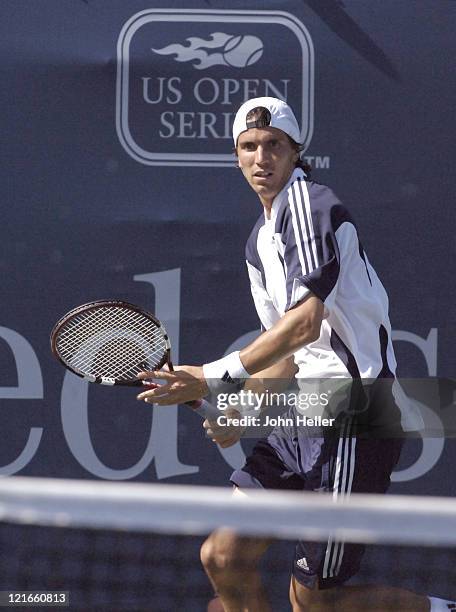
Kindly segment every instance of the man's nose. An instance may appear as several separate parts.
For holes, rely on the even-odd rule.
[[[257,147],[256,152],[256,160],[255,160],[257,164],[261,164],[267,160],[267,152],[264,147],[260,145],[260,146]]]

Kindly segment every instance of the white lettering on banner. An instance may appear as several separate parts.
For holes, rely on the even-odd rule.
[[[88,383],[68,372],[64,379],[61,404],[63,431],[70,450],[82,466],[91,473],[101,478],[112,480],[122,480],[132,478],[143,472],[154,459],[157,479],[198,472],[199,467],[182,464],[178,459],[177,448],[177,406],[155,407],[153,415],[150,435],[146,450],[141,458],[134,466],[124,469],[112,469],[101,462],[96,454],[91,441],[88,418]],[[180,268],[162,272],[138,275],[133,280],[152,284],[155,290],[155,313],[165,326],[176,347],[174,355],[178,356],[180,287]]]
[[[224,105],[230,105],[232,104],[231,100],[231,96],[238,93],[240,89],[240,85],[241,79],[228,78],[230,79],[223,79],[224,83],[224,90],[223,88],[224,93],[222,103]]]
[[[43,383],[40,365],[34,350],[29,342],[22,336],[18,333],[6,327],[0,327],[0,337],[9,345],[16,363],[17,377],[18,383],[16,387],[0,387],[0,398],[9,399],[43,399]]]
[[[257,96],[272,96],[286,100],[288,96],[288,86],[291,79],[281,79],[277,84],[268,79],[241,79],[227,78],[217,79],[204,77],[195,82],[193,89],[193,95],[196,101],[203,105],[211,105],[218,103],[225,105],[233,105],[240,91],[244,99]],[[158,104],[165,102],[170,105],[176,105],[182,101],[183,97],[180,87],[182,81],[180,77],[149,77],[145,76],[140,78],[142,83],[142,99],[148,104]]]
[[[146,449],[142,457],[134,466],[124,469],[112,469],[101,462],[94,450],[90,434],[88,411],[88,391],[90,383],[78,377],[70,372],[66,372],[63,384],[61,398],[61,416],[64,435],[69,448],[79,464],[92,474],[100,478],[111,480],[122,480],[132,478],[143,472],[150,464],[154,456],[154,443],[152,433],[149,439]]]
[[[160,123],[166,130],[159,130],[159,134],[161,138],[193,138],[206,139],[210,136],[216,139],[231,139],[231,113],[222,113],[219,117],[211,112],[182,112],[164,111],[160,117]]]
[[[420,455],[413,464],[408,467],[401,470],[393,471],[391,478],[392,482],[406,482],[417,479],[431,471],[438,462],[442,454],[444,446],[444,432],[442,422],[438,415],[428,407],[422,403],[415,400],[415,405],[419,408],[425,424],[425,430],[432,431],[433,437],[422,437],[422,449]]]
[[[211,78],[204,78],[197,81],[194,87],[194,96],[197,101],[201,104],[206,105],[211,105],[215,103],[218,98],[220,93],[220,89],[218,85],[216,80]],[[203,86],[204,98],[202,97],[201,90],[201,86]]]
[[[152,425],[151,440],[153,444],[156,471],[158,479],[166,478],[179,475],[195,473],[199,472],[199,467],[181,463],[178,459],[177,445],[178,433],[177,429],[178,423],[178,411],[177,406],[155,406]],[[133,280],[152,284],[155,289],[155,313],[157,317],[164,325],[171,340],[173,362],[179,363],[180,300],[180,287],[181,269],[177,268],[160,272],[135,275]]]
[[[305,162],[311,166],[316,169],[330,169],[330,156],[304,156],[303,158]]]
[[[193,119],[196,113],[192,112],[179,112],[178,115],[180,120],[179,124],[179,128],[177,136],[179,138],[189,138],[193,139],[196,135],[196,133],[193,129]]]
[[[168,93],[169,92],[175,96],[166,96],[166,102],[171,105],[174,104],[178,104],[182,98],[182,92],[176,87],[182,80],[178,77],[167,78],[165,77],[157,77],[159,85],[158,88],[158,97],[154,99],[151,98],[150,89],[150,81],[153,80],[149,77],[142,77],[143,87],[143,98],[146,103],[151,104],[156,104],[162,102],[164,95],[164,85],[166,81]]]
[[[207,132],[209,132],[213,138],[218,138],[217,134],[214,128],[214,124],[216,123],[217,118],[215,114],[210,112],[205,113],[200,113],[201,122],[200,125],[200,130],[197,138],[207,138]]]
[[[43,428],[39,427],[32,427],[30,430],[26,445],[18,457],[7,465],[0,467],[0,476],[10,476],[15,474],[27,466],[34,457],[40,444],[43,432]]]
[[[259,97],[258,94],[259,79],[249,79],[244,81],[246,85],[244,88],[244,98],[246,99],[250,99],[255,97]]]
[[[116,128],[119,139],[126,152],[139,162],[147,165],[232,167],[234,156],[221,140],[231,140],[231,125],[225,125],[225,110],[231,118],[242,102],[252,97],[271,96],[288,101],[293,107],[301,128],[300,140],[305,151],[312,140],[314,116],[314,51],[312,38],[305,25],[294,15],[285,11],[265,10],[260,12],[246,9],[180,9],[147,9],[134,14],[124,23],[118,38],[117,55],[116,108]],[[277,48],[272,42],[278,35],[290,52],[277,64]],[[181,24],[185,24],[186,37],[182,36]],[[275,74],[271,73],[271,61],[276,65]],[[142,129],[148,112],[147,130]]]
[[[158,480],[198,472],[200,467],[181,463],[178,458],[178,406],[154,407],[150,433],[145,452],[135,465],[125,469],[116,470],[102,464],[93,447],[90,435],[88,412],[88,383],[68,372],[64,379],[61,397],[61,413],[64,436],[75,459],[93,475],[110,480],[122,480],[132,478],[140,474],[154,461]],[[0,398],[17,399],[43,399],[43,383],[40,365],[34,350],[28,341],[15,331],[0,326],[0,336],[12,351],[16,363],[18,383],[16,387],[0,387]],[[150,283],[155,289],[155,313],[163,322],[172,340],[174,361],[179,361],[180,293],[180,268],[154,273],[139,274],[133,277],[135,281]],[[393,473],[392,478],[393,482],[405,482],[416,479],[426,474],[438,463],[444,448],[444,434],[442,422],[437,414],[422,403],[412,400],[419,406],[425,425],[425,429],[433,432],[434,437],[422,437],[422,452],[413,465]],[[407,331],[392,331],[393,342],[409,342],[421,351],[424,356],[429,377],[437,377],[438,329],[432,328],[426,338]],[[14,474],[26,467],[35,456],[39,447],[43,431],[42,427],[31,427],[25,447],[14,461],[0,468],[0,475],[6,476]],[[241,444],[238,443],[227,449],[218,448],[224,460],[234,469],[242,466],[245,456]],[[227,348],[227,354],[248,344],[258,335],[259,331],[252,331],[240,337]]]
[[[287,100],[288,98],[288,84],[290,83],[290,79],[282,79],[280,81],[283,85],[283,89],[281,90],[276,87],[268,78],[264,80],[265,87],[264,96],[268,97],[269,96],[276,97],[280,99]]]
[[[184,110],[174,111],[167,110],[160,114],[160,128],[158,132],[159,137],[163,139],[177,138],[182,139],[206,139],[210,138],[232,140],[231,128],[234,112],[212,112],[188,111]],[[193,89],[194,98],[203,106],[211,106],[218,101],[222,105],[232,105],[231,97],[242,90],[244,99],[257,95],[272,95],[287,99],[289,79],[281,79],[281,86],[276,85],[268,79],[216,79],[205,77],[196,82]],[[179,77],[168,78],[164,77],[142,77],[143,99],[148,104],[157,104],[163,101],[170,105],[175,105],[182,101],[182,93],[179,88],[181,81]],[[319,169],[329,169],[329,157],[311,156],[306,160],[311,164],[315,159],[315,167]],[[154,89],[153,81],[157,82]]]
[[[0,336],[8,345],[12,352],[16,366],[18,383],[16,387],[0,387],[0,398],[9,399],[43,399],[43,383],[40,365],[34,350],[28,341],[17,332],[5,327],[0,327]],[[32,427],[25,446],[19,456],[12,462],[0,468],[0,475],[7,476],[16,473],[22,469],[32,460],[36,453],[40,443],[43,431],[42,427]]]
[[[441,420],[436,413],[420,402],[415,401],[415,405],[420,409],[425,425],[424,431],[433,431],[433,437],[426,437],[422,436],[422,450],[420,455],[414,464],[402,470],[394,471],[391,478],[392,482],[404,482],[416,479],[427,473],[436,465],[440,458],[444,447],[444,428]],[[437,328],[432,328],[428,334],[427,338],[423,338],[413,333],[399,330],[391,332],[393,341],[403,341],[408,342],[416,346],[422,353],[425,359],[429,376],[433,377],[437,376],[438,332]]]
[[[174,116],[174,113],[170,111],[166,111],[161,114],[161,124],[168,128],[168,132],[159,131],[160,138],[171,138],[174,136],[175,130],[173,125],[172,120]]]
[[[392,337],[393,341],[401,341],[408,342],[416,346],[422,353],[425,359],[429,376],[433,377],[437,376],[437,357],[438,353],[437,349],[438,345],[438,332],[437,328],[432,328],[428,334],[427,338],[423,338],[411,332],[398,330],[392,332]]]

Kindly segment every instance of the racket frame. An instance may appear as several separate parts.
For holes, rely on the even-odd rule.
[[[151,313],[131,303],[119,300],[99,300],[80,305],[72,309],[59,319],[52,329],[50,337],[51,349],[54,356],[63,366],[78,376],[84,379],[94,383],[111,386],[115,385],[126,386],[143,386],[148,384],[139,379],[119,380],[114,378],[97,376],[88,374],[84,374],[74,368],[65,360],[61,356],[57,346],[60,331],[67,323],[78,315],[98,309],[101,307],[115,307],[122,308],[136,312],[149,319],[162,332],[166,347],[163,357],[153,369],[160,370],[166,363],[171,372],[173,368],[171,361],[171,348],[169,338],[163,324]]]

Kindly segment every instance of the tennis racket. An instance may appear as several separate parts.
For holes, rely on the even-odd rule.
[[[63,316],[52,329],[50,340],[53,354],[68,370],[88,381],[104,385],[147,386],[147,382],[137,378],[141,371],[158,370],[166,364],[171,372],[173,368],[171,360],[171,345],[164,326],[155,316],[132,304],[120,301],[96,301],[76,307]],[[220,415],[219,411],[205,399],[186,403],[202,417],[214,420]]]

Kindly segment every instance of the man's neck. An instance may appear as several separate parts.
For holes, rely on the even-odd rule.
[[[264,208],[266,217],[268,219],[272,218],[271,217],[271,213],[273,201],[273,199],[265,199],[260,197],[260,200]]]
[[[259,198],[264,208],[265,212],[266,218],[269,219],[271,218],[271,214],[273,203],[278,194],[277,194],[272,198],[265,198],[260,195],[259,194]],[[294,167],[289,177],[282,187],[282,189],[277,193],[280,193],[288,182],[292,176],[294,171],[296,171]]]

